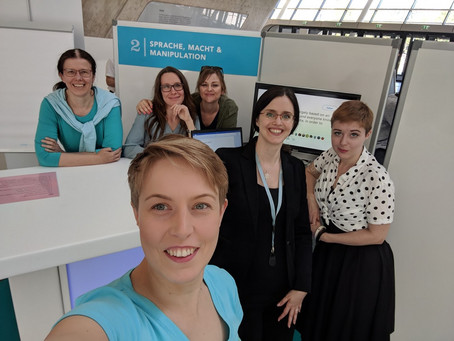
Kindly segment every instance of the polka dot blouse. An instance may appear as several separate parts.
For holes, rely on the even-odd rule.
[[[315,185],[315,196],[319,206],[321,216],[327,224],[331,222],[344,231],[349,232],[366,228],[369,224],[388,224],[393,221],[394,207],[394,185],[385,168],[376,161],[375,157],[364,148],[362,153],[357,163],[339,178],[336,187],[332,189],[335,180],[340,159],[332,148],[320,155],[313,163],[320,175]]]

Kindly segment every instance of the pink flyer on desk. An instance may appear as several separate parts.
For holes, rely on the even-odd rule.
[[[0,204],[47,198],[59,196],[59,190],[56,176],[56,172],[50,172],[46,173],[43,173],[5,177],[0,177]]]

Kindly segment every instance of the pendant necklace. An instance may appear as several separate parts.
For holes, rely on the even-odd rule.
[[[269,180],[271,176],[269,172],[266,170],[265,171],[264,175],[266,180],[268,181]]]
[[[270,170],[266,169],[262,169],[264,170],[264,175],[266,181],[267,179],[267,181],[272,177],[271,172],[279,161],[279,157],[276,162],[272,166]]]

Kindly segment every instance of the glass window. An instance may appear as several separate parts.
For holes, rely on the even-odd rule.
[[[339,9],[344,8],[344,9],[348,6],[349,0],[326,0],[323,6],[323,8],[330,9]]]
[[[366,23],[370,22],[375,11],[371,10],[368,10],[362,21],[362,22],[366,22]]]
[[[408,13],[408,10],[377,10],[374,17],[373,18],[372,22],[377,23],[403,23]]]
[[[271,19],[278,19],[278,17],[281,11],[281,9],[275,9],[272,14],[271,17]]]
[[[241,28],[242,26],[245,22],[247,18],[247,15],[241,15],[239,19],[240,20]]]
[[[282,9],[286,2],[286,0],[280,0],[276,7],[277,8]]]
[[[414,1],[412,0],[382,0],[380,4],[380,9],[389,9],[396,8],[405,9],[405,8],[409,9],[411,8]]]
[[[319,9],[322,3],[322,0],[302,0],[299,6],[297,7],[302,8],[312,8]]]
[[[224,18],[226,23],[229,24],[235,23],[237,18],[237,15],[233,13],[228,13],[227,17]]]
[[[293,14],[294,13],[294,9],[286,9],[280,18],[281,19],[285,20],[289,20]]]
[[[371,3],[370,9],[376,9],[378,6],[380,2],[380,0],[373,0],[372,5]]]
[[[370,6],[361,22],[385,23],[440,24],[454,25],[454,7],[451,9],[454,4],[454,0],[372,0]],[[307,21],[330,21],[337,22],[341,21],[350,22],[357,22],[364,8],[369,0],[279,0],[270,17],[272,19]]]
[[[347,10],[347,11],[343,19],[343,21],[348,22],[356,22],[358,19],[362,11],[360,10]]]
[[[454,11],[450,11],[450,12],[446,20],[446,24],[449,25],[454,25]]]
[[[299,0],[290,0],[287,6],[287,8],[295,9],[297,6],[299,2]]]
[[[319,14],[316,19],[318,21],[332,21],[336,22],[340,21],[341,18],[344,12],[344,10],[321,10],[319,13]]]
[[[447,9],[451,8],[452,0],[417,0],[414,9]]]
[[[248,15],[237,13],[217,10],[206,8],[180,5],[158,2],[148,2],[137,20],[138,22],[161,23],[171,23],[183,25],[236,29],[240,29],[242,24]]]
[[[293,20],[301,20],[314,21],[315,19],[316,13],[317,15],[318,10],[307,10],[300,9],[296,10],[294,17],[293,15]]]
[[[425,23],[438,24],[442,24],[448,12],[447,10],[441,11],[443,10],[434,10],[430,11],[426,10],[414,10],[412,11],[411,11],[406,23]]]
[[[352,0],[352,1],[349,8],[352,9],[363,9],[367,3],[367,0]]]

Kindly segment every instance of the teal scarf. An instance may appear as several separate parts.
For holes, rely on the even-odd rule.
[[[65,94],[66,89],[59,89],[48,95],[46,98],[60,117],[75,130],[81,133],[81,136],[79,146],[79,152],[95,152],[96,148],[96,133],[95,126],[109,114],[113,107],[120,106],[120,100],[114,94],[104,90],[98,90],[97,87],[93,87],[94,93],[98,108],[93,120],[85,123],[82,123],[77,120],[72,110],[66,101]]]

